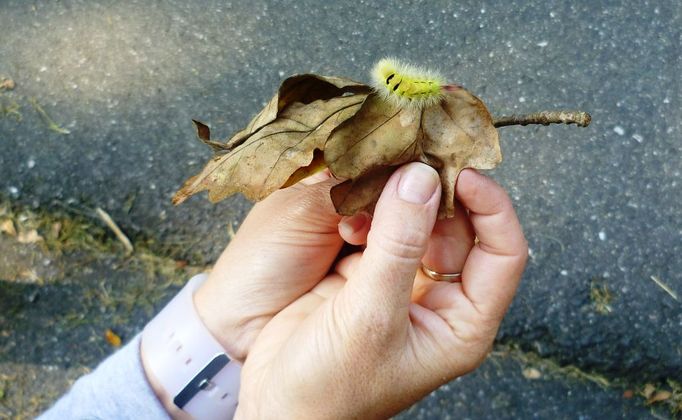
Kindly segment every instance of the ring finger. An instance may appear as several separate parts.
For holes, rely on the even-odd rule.
[[[453,218],[438,220],[435,225],[430,239],[427,251],[422,260],[422,264],[427,268],[438,273],[461,273],[462,269],[471,249],[474,245],[475,238],[475,234],[467,213],[463,206],[459,202],[455,209],[455,214]]]

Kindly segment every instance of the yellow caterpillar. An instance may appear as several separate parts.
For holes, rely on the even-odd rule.
[[[442,87],[445,83],[443,78],[437,73],[404,63],[392,58],[384,58],[375,65],[372,72],[373,85],[376,91],[381,95],[383,99],[401,108],[406,107],[420,109],[437,103],[443,98]]]

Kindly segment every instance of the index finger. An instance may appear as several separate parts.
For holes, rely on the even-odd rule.
[[[480,314],[501,319],[504,315],[513,298],[522,274],[528,254],[528,247],[520,224],[510,199],[505,190],[491,179],[470,169],[461,171],[456,186],[456,195],[459,200],[469,211],[469,216],[478,241],[467,258],[462,274],[462,289]]]

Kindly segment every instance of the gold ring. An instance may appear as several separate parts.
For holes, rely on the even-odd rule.
[[[428,277],[436,281],[445,281],[453,283],[462,281],[461,278],[462,274],[461,272],[455,273],[441,273],[430,269],[422,264],[421,268],[423,273]]]

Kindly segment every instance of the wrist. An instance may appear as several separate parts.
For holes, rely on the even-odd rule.
[[[197,290],[205,281],[207,275],[199,275],[192,278],[183,288],[146,326],[142,334],[141,354],[142,362],[148,381],[155,393],[170,415],[174,418],[197,418],[216,419],[230,418],[236,408],[239,390],[241,365],[238,361],[231,360],[223,347],[206,327],[197,313],[193,297]]]
[[[195,293],[193,299],[197,314],[207,329],[232,359],[243,363],[253,342],[266,322],[262,317],[248,317],[251,308],[240,305],[239,300],[231,297],[239,294],[230,290],[223,279],[217,279],[210,276],[207,280]]]

